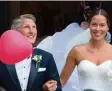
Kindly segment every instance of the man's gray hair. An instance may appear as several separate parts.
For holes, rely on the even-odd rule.
[[[11,29],[15,29],[19,28],[20,25],[22,20],[26,19],[30,19],[34,21],[35,22],[36,22],[36,18],[31,14],[25,14],[23,15],[22,15],[17,18],[13,20],[11,27]]]

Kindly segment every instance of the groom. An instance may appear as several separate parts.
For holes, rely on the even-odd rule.
[[[43,91],[47,89],[49,91],[62,91],[61,89],[61,85],[59,76],[52,54],[51,54],[40,49],[34,49],[32,54],[27,58],[18,63],[17,63],[13,65],[7,65],[1,62],[0,63],[0,85],[4,87],[8,91]],[[29,41],[33,44],[34,44],[37,36],[37,31],[35,22],[36,20],[34,16],[30,14],[24,14],[26,15],[22,15],[18,18],[14,20],[12,24],[11,29],[15,29],[21,33]],[[47,84],[48,85],[52,87],[50,88],[45,88],[46,86],[46,82]],[[54,87],[54,85],[57,85],[57,87]],[[38,60],[38,62],[36,61]],[[38,56],[38,59],[37,58]],[[36,65],[37,64],[39,65]]]

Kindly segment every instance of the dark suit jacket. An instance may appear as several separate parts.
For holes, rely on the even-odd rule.
[[[57,70],[56,65],[54,61],[53,56],[51,54],[40,49],[36,49],[33,51],[32,58],[36,55],[42,55],[42,59],[38,65],[37,69],[36,67],[36,63],[33,59],[31,63],[31,68],[29,77],[27,89],[26,91],[43,91],[42,88],[42,86],[46,81],[51,80],[56,80],[58,85],[57,90],[55,91],[62,91],[61,89],[61,85],[59,75]],[[8,91],[22,91],[20,85],[16,72],[15,65],[9,65],[3,64],[1,61],[0,64],[0,85],[4,86]],[[38,72],[39,67],[40,68],[46,68],[46,70],[41,72]]]

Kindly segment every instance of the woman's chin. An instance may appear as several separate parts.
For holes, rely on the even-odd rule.
[[[102,40],[104,38],[98,37],[94,37],[93,40],[98,41]]]

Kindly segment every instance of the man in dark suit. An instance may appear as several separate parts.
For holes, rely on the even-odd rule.
[[[9,91],[43,91],[47,89],[47,91],[62,91],[61,89],[61,85],[59,76],[53,56],[49,53],[44,51],[43,50],[34,48],[33,53],[27,58],[20,62],[13,65],[7,65],[1,62],[0,63],[0,85],[1,85],[7,89]],[[21,15],[20,17],[15,19],[12,24],[11,29],[15,29],[21,33],[27,39],[33,44],[34,44],[37,36],[37,31],[35,22],[36,20],[34,16],[30,14],[24,14],[26,15]],[[49,88],[45,88],[49,85],[51,87]],[[54,86],[57,85],[57,87]],[[47,86],[46,85],[47,82]]]

